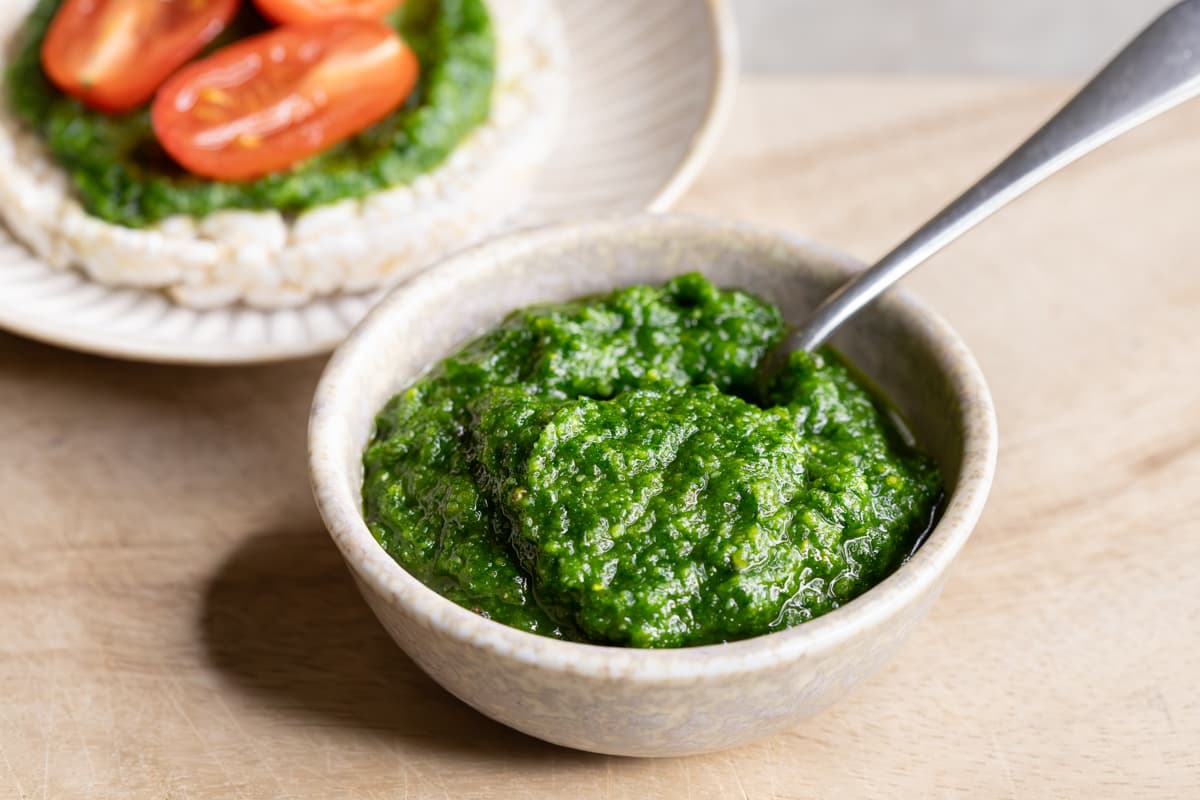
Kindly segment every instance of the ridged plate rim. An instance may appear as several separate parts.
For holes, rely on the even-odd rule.
[[[62,348],[102,356],[150,363],[212,366],[262,364],[300,359],[329,353],[345,338],[345,332],[328,336],[312,336],[303,340],[271,342],[251,345],[226,339],[208,342],[193,340],[166,342],[141,339],[135,334],[113,334],[91,326],[79,326],[60,316],[27,313],[0,296],[0,330]],[[644,206],[646,212],[668,211],[694,181],[714,150],[733,108],[737,82],[739,52],[735,21],[730,0],[702,0],[709,16],[713,35],[711,54],[714,64],[707,109],[694,132],[682,158],[658,190]],[[0,222],[0,266],[41,263]],[[82,277],[83,282],[92,286],[102,285]],[[18,252],[16,257],[6,257],[4,251]],[[223,309],[216,312],[196,312],[202,317],[208,313],[224,313]],[[122,289],[103,287],[107,291],[118,292]],[[371,303],[369,294],[363,301]]]

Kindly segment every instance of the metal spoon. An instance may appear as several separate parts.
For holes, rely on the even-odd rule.
[[[1061,110],[1003,162],[872,267],[848,282],[823,302],[806,321],[777,348],[771,361],[778,364],[793,350],[814,350],[826,341],[840,325],[915,268],[1002,207],[1059,170],[1125,132],[1200,94],[1200,0],[1185,0],[1169,9],[1123,50]]]

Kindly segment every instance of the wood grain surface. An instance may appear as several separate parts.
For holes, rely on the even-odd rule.
[[[81,356],[0,334],[0,797],[26,798],[428,798],[1189,797],[1200,784],[1200,232],[1195,211],[1200,172],[1200,105],[1193,105],[1138,131],[1055,179],[943,254],[911,281],[973,345],[994,389],[1003,435],[998,480],[988,509],[937,607],[896,660],[844,702],[792,732],[733,752],[679,760],[638,761],[577,753],[542,744],[486,720],[441,691],[393,646],[357,595],[312,506],[304,470],[305,420],[320,361],[257,369],[187,369],[128,364]],[[844,81],[750,82],[720,152],[683,205],[686,210],[775,224],[872,258],[1003,153],[1067,95],[1065,85]]]

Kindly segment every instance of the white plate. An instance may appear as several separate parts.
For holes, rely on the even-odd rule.
[[[570,108],[562,141],[539,175],[528,206],[509,228],[644,210],[666,210],[688,186],[708,156],[732,101],[737,58],[732,16],[726,0],[559,0],[570,47]],[[256,363],[329,352],[364,315],[378,295],[333,296],[295,309],[270,311],[239,307],[201,311],[176,306],[157,292],[106,287],[76,273],[53,269],[40,262],[0,226],[0,328],[65,347],[122,358],[177,363]]]

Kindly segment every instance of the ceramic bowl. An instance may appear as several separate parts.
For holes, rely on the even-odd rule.
[[[929,610],[980,514],[992,479],[997,448],[995,417],[987,386],[970,352],[944,321],[903,292],[895,292],[861,314],[833,342],[895,402],[923,448],[936,457],[948,486],[946,511],[922,548],[893,575],[846,606],[799,627],[724,645],[652,651],[563,642],[528,634],[485,619],[443,598],[407,573],[373,539],[361,517],[361,456],[379,408],[427,368],[519,307],[538,302],[564,300],[637,283],[657,283],[698,269],[721,286],[747,289],[779,304],[788,318],[796,321],[861,265],[843,254],[781,234],[733,224],[684,217],[644,216],[535,231],[506,238],[458,255],[393,291],[335,353],[317,389],[310,425],[310,468],[319,509],[365,599],[398,645],[440,685],[487,716],[544,740],[588,751],[637,756],[681,755],[731,747],[791,727],[826,707],[883,664]]]

